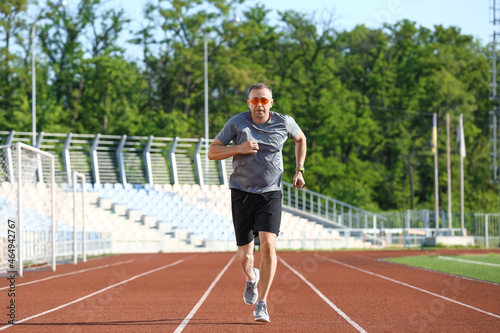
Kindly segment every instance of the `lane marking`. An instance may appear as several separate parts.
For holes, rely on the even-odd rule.
[[[121,282],[114,284],[90,294],[82,297],[70,302],[57,307],[38,314],[32,316],[15,322],[15,324],[11,324],[1,327],[0,326],[0,330],[3,330],[19,324],[44,315],[58,310],[68,306],[79,302],[113,288],[129,282],[139,278],[150,274],[179,264],[188,259],[186,258],[177,261],[143,273],[139,274]]]
[[[464,303],[455,300],[435,293],[429,291],[403,282],[375,273],[341,262],[330,258],[324,257],[326,259],[334,263],[353,269],[363,272],[367,274],[381,278],[401,285],[420,291],[439,298],[446,300],[465,307],[472,309],[477,311],[500,319],[500,315],[497,315]]]
[[[348,316],[322,293],[310,282],[303,276],[297,271],[294,269],[280,257],[277,258],[282,262],[282,263],[302,280],[332,308],[342,317],[350,324],[360,332],[362,332],[366,333],[366,331]]]
[[[437,258],[446,260],[463,262],[465,263],[469,263],[483,265],[491,266],[496,267],[500,267],[500,264],[489,263],[463,259],[458,258],[446,257],[441,256],[437,256]]]
[[[236,257],[236,255],[234,255],[218,275],[212,283],[198,302],[186,317],[176,329],[173,333],[178,333],[182,332],[192,318],[207,298],[210,293],[222,276],[234,260]]]
[[[56,278],[82,273],[95,270],[119,265],[127,263],[134,261],[134,259],[130,259],[130,260],[119,262],[113,264],[109,264],[95,267],[81,270],[73,272],[65,273],[57,275],[52,276],[45,278],[24,283],[16,284],[16,287],[32,284],[49,280]],[[5,287],[0,288],[0,290],[9,289],[9,286]]]

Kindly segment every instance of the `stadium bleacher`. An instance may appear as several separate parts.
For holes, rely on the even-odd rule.
[[[115,183],[95,184],[87,183],[84,187],[88,202],[85,219],[86,223],[86,233],[112,232],[113,252],[204,251],[233,250],[235,245],[234,231],[232,225],[230,205],[230,191],[225,185],[213,185],[202,187],[196,184],[173,185],[127,184]],[[278,248],[324,247],[328,248],[344,246],[345,241],[336,230],[321,225],[284,211],[281,231],[278,240]],[[56,187],[56,203],[57,241],[71,241],[73,226],[73,187],[66,183],[62,183]],[[43,185],[30,188],[30,196],[26,198],[26,209],[24,215],[25,227],[31,229],[43,229],[49,227],[50,219],[49,214],[50,208],[41,200],[35,199],[47,195],[47,189]],[[16,213],[4,195],[0,195],[1,215],[6,217]],[[76,191],[81,194],[82,186],[76,183]],[[77,224],[77,231],[81,238],[82,226]],[[2,184],[3,193],[11,184]]]
[[[56,218],[59,230],[73,230],[73,187],[70,175],[73,170],[85,175],[88,182],[83,185],[86,194],[87,206],[85,216],[86,232],[112,232],[113,252],[201,251],[234,250],[235,245],[230,206],[230,192],[227,186],[227,175],[232,167],[230,161],[210,162],[207,180],[202,165],[198,165],[204,153],[203,140],[191,139],[73,134],[40,133],[38,148],[56,155],[56,182]],[[282,230],[278,239],[278,248],[333,248],[351,246],[363,247],[364,243],[340,234],[335,228],[370,227],[374,214],[307,190],[298,192],[283,182],[284,206],[288,207],[283,214]],[[26,211],[29,226],[43,225],[44,217],[51,212],[48,205],[34,199],[27,199],[25,206],[31,209]],[[31,133],[14,132],[0,132],[0,143],[10,145],[16,142],[29,141]],[[47,195],[47,189],[41,185],[30,189],[30,198],[39,198]],[[82,185],[78,183],[73,186],[79,194],[82,190]],[[4,181],[1,187],[10,188],[11,184]],[[119,142],[126,142],[122,151]],[[44,167],[43,178],[48,178]],[[152,160],[145,157],[147,152]]]

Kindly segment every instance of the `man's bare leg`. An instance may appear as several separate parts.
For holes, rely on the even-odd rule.
[[[260,265],[260,274],[259,293],[258,300],[264,300],[267,304],[267,299],[270,289],[272,283],[275,275],[277,266],[276,245],[276,241],[277,235],[273,233],[260,231],[259,233],[260,245],[261,258]]]
[[[237,258],[244,273],[248,281],[251,281],[255,279],[255,274],[253,269],[254,267],[254,257],[253,253],[254,247],[254,241],[250,242],[250,243],[242,246],[238,246]]]

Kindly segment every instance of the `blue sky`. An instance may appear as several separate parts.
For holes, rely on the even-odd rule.
[[[446,27],[451,26],[456,26],[461,28],[462,33],[468,34],[480,39],[484,45],[491,41],[494,27],[490,20],[490,7],[493,0],[458,0],[454,1],[436,0],[332,0],[274,0],[270,1],[254,0],[247,0],[245,5],[253,5],[257,3],[263,3],[269,8],[276,10],[292,9],[311,14],[315,13],[315,19],[326,18],[326,13],[333,13],[335,27],[339,30],[350,30],[358,24],[364,24],[371,28],[378,28],[385,22],[394,23],[405,18],[416,22],[424,27],[431,28],[435,25],[440,24]],[[123,7],[128,15],[132,20],[131,29],[139,28],[144,5],[148,0],[104,0],[103,2],[115,7]],[[69,9],[76,0],[67,0]],[[497,25],[497,31],[500,31],[500,25]]]
[[[490,23],[490,3],[494,0],[458,0],[454,1],[436,0],[338,0],[275,0],[269,1],[247,0],[246,4],[264,3],[268,7],[276,10],[289,9],[310,13],[316,12],[316,16],[320,17],[322,12],[332,11],[337,19],[337,28],[349,30],[358,24],[364,24],[370,27],[378,27],[384,22],[393,23],[402,19],[407,18],[431,29],[434,24],[451,25],[461,27],[463,32],[481,38],[484,42],[490,40],[494,25]],[[132,18],[140,19],[142,15],[142,9],[146,0],[111,0],[111,2],[123,7]]]

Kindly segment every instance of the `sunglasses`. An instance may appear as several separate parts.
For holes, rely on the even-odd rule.
[[[251,99],[250,100],[251,104],[256,105],[258,105],[260,103],[262,105],[266,105],[270,100],[271,99],[263,98],[253,98]]]

